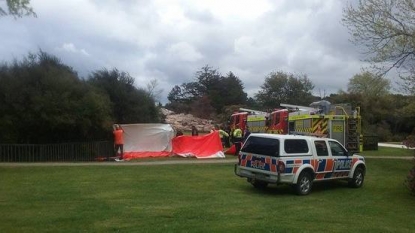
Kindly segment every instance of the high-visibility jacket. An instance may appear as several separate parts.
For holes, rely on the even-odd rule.
[[[118,145],[122,145],[124,144],[123,139],[123,132],[125,132],[121,129],[117,129],[119,130],[115,130],[113,131],[114,137],[114,144]]]
[[[218,132],[219,130],[219,134],[220,138],[223,138],[225,135],[225,137],[229,137],[229,134],[223,130],[219,129]]]
[[[242,130],[238,128],[234,130],[233,133],[233,137],[236,138],[242,138]]]

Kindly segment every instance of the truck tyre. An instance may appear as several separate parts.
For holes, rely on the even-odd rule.
[[[354,172],[353,177],[354,178],[349,179],[349,186],[353,188],[358,188],[362,186],[364,181],[364,171],[361,167],[357,167]]]
[[[261,189],[259,190],[265,189],[268,185],[268,183],[262,181],[254,180],[256,181],[252,181],[251,184],[257,189]]]
[[[312,185],[312,181],[311,174],[308,172],[302,172],[299,177],[295,186],[296,193],[299,195],[308,195],[311,191]]]

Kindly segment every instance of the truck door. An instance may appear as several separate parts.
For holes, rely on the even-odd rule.
[[[319,180],[326,179],[331,177],[333,172],[333,164],[334,166],[333,158],[330,154],[329,151],[328,146],[325,140],[317,140],[313,142],[316,150],[317,158],[314,163],[314,169],[316,172],[316,180]]]
[[[345,145],[345,121],[343,120],[337,120],[333,119],[331,122],[330,138],[335,139],[344,145]]]
[[[348,155],[348,153],[341,144],[335,141],[329,141],[330,152],[334,160],[333,176],[336,177],[347,177],[351,169],[352,162],[352,158]]]

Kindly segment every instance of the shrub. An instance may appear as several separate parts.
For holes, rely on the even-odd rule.
[[[414,156],[413,163],[414,165],[410,170],[408,174],[404,183],[405,186],[407,187],[411,194],[415,196],[415,149],[414,151]],[[402,143],[406,146],[410,148],[414,148],[415,146],[415,135],[411,135],[406,138],[406,140]]]

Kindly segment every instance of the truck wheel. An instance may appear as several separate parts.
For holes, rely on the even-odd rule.
[[[354,170],[353,178],[349,180],[349,186],[353,188],[358,188],[362,186],[364,181],[364,172],[362,168],[361,167],[357,167],[355,171]]]
[[[299,177],[296,186],[295,184],[296,193],[299,195],[306,195],[310,193],[311,191],[312,185],[312,181],[311,174],[308,172],[302,172]]]
[[[251,184],[257,189],[265,189],[268,185],[268,183],[261,181],[254,180],[256,181],[252,181]]]

